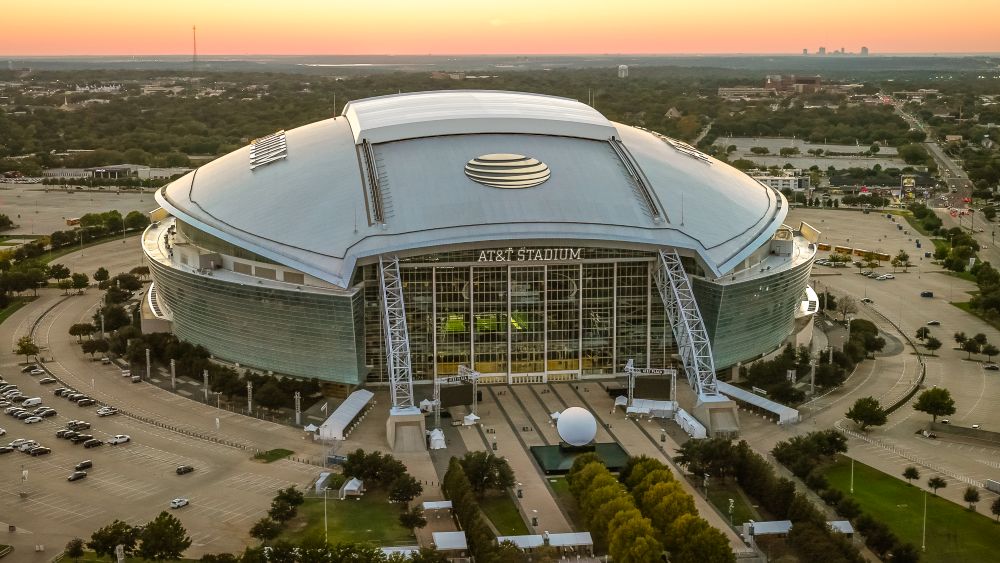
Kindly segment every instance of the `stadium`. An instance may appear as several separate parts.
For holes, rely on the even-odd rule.
[[[784,226],[788,205],[781,193],[686,144],[649,131],[612,122],[585,103],[545,95],[483,91],[439,91],[378,97],[348,102],[340,116],[264,137],[175,181],[156,192],[159,208],[141,240],[154,282],[143,309],[150,323],[206,348],[218,359],[283,375],[318,378],[347,387],[392,382],[394,405],[402,382],[453,376],[464,366],[479,373],[485,382],[547,382],[621,374],[629,359],[639,368],[681,367],[701,398],[715,394],[715,373],[776,350],[803,328],[816,303],[808,281],[819,233],[806,224]]]

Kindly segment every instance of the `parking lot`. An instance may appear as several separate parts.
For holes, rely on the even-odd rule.
[[[0,527],[17,526],[14,533],[0,532],[0,543],[15,545],[17,561],[48,561],[73,537],[89,538],[93,531],[117,518],[136,524],[146,523],[178,497],[188,498],[191,505],[174,510],[194,540],[188,555],[240,550],[251,541],[248,532],[254,521],[264,516],[277,489],[291,485],[305,486],[317,477],[320,467],[287,460],[266,464],[253,461],[251,448],[267,449],[283,447],[318,460],[323,450],[295,429],[212,408],[147,384],[122,378],[117,367],[90,360],[66,332],[72,323],[88,322],[101,295],[93,288],[81,296],[64,297],[60,290],[41,290],[37,300],[18,311],[0,326],[0,374],[29,395],[56,409],[59,414],[29,425],[0,413],[0,426],[8,431],[0,440],[3,445],[18,438],[33,439],[53,452],[36,458],[17,451],[0,455]],[[89,273],[104,265],[113,273],[137,266],[135,247],[115,241],[63,258],[73,269]],[[33,329],[47,371],[63,383],[39,385],[41,377],[20,373],[25,358],[11,355],[16,339]],[[54,436],[70,419],[81,419],[94,425],[87,432],[102,440],[117,434],[128,434],[132,441],[119,445],[102,445],[89,450]],[[98,400],[98,404],[83,408],[51,393],[64,383]],[[66,481],[77,463],[86,459],[94,461],[87,477],[75,482]],[[104,403],[130,413],[98,418],[96,411]],[[175,467],[186,464],[196,468],[191,474],[177,475]],[[242,444],[243,448],[226,446],[213,440]],[[45,552],[33,553],[36,545],[45,545]],[[27,479],[22,482],[22,470],[27,470]]]

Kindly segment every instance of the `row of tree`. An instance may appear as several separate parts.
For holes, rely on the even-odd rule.
[[[111,523],[95,531],[88,542],[78,538],[71,540],[66,547],[65,553],[69,558],[78,559],[84,556],[84,547],[88,548],[100,557],[114,558],[117,546],[121,545],[126,557],[137,557],[153,561],[176,560],[180,558],[192,542],[181,522],[170,513],[163,511],[152,521],[143,525],[134,526],[117,519]]]
[[[304,504],[304,494],[293,487],[289,487],[278,491],[271,504],[267,516],[256,522],[250,529],[250,535],[266,544],[278,537],[289,521],[297,515],[299,506]]]
[[[744,440],[734,445],[729,439],[713,439],[685,442],[676,461],[691,472],[710,470],[713,478],[722,479],[735,478],[740,487],[773,519],[787,519],[794,523],[787,542],[801,560],[840,563],[860,563],[865,560],[849,540],[831,530],[826,524],[826,517],[801,493],[797,493],[793,482],[776,474],[774,469],[766,459],[752,450]],[[826,434],[814,440],[806,439],[797,446],[810,451],[812,455],[822,455],[840,448],[841,441],[835,435]]]

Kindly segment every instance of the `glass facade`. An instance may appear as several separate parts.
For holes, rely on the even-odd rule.
[[[713,345],[713,354],[717,368],[727,367],[772,351],[783,344],[794,328],[794,313],[800,303],[807,284],[812,264],[811,260],[790,269],[773,273],[768,276],[736,283],[718,284],[697,277],[693,279],[693,289]]]
[[[156,260],[150,260],[150,272],[156,284],[158,297],[173,314],[173,331],[180,339],[202,345],[219,358],[262,370],[270,370],[281,374],[353,384],[361,383],[365,373],[363,350],[359,344],[365,328],[363,312],[364,294],[359,291],[330,294],[283,290],[231,282],[172,268]]]
[[[639,366],[661,367],[672,364],[673,338],[652,283],[651,268],[655,267],[655,254],[635,250],[502,248],[486,250],[466,250],[401,259],[400,263],[415,379],[456,374],[461,364],[487,375],[583,375],[619,373],[630,357]],[[386,381],[379,284],[375,265],[363,266],[356,280],[365,286],[365,352],[370,381]]]
[[[420,380],[456,374],[462,364],[489,376],[563,378],[619,373],[629,358],[639,367],[665,367],[676,364],[676,347],[652,274],[658,260],[654,252],[589,248],[495,248],[457,251],[403,258],[400,264],[414,378]],[[358,266],[351,291],[325,293],[296,291],[246,284],[188,272],[151,259],[151,271],[161,300],[173,314],[173,330],[180,338],[204,346],[220,358],[283,374],[354,384],[387,381],[381,295],[376,264]],[[808,280],[810,261],[790,269],[745,282],[720,284],[693,275],[693,287],[713,345],[716,366],[720,369],[776,349],[794,329],[794,314]],[[211,240],[187,226],[184,235],[224,252],[218,239]],[[693,259],[684,258],[686,270],[699,272]]]

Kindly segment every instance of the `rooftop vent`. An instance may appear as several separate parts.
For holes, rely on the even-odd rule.
[[[250,157],[250,166],[252,170],[256,168],[287,157],[286,135],[284,129],[275,133],[253,140],[251,144]]]

